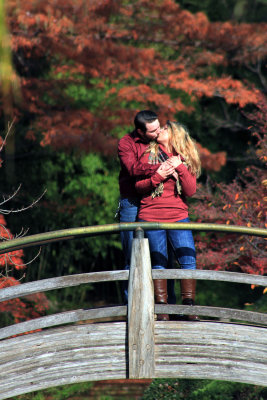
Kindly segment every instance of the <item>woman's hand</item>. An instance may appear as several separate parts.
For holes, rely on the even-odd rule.
[[[167,161],[168,164],[174,168],[176,168],[181,164],[182,164],[181,158],[179,154],[178,156],[174,156],[170,157]]]
[[[157,170],[156,172],[160,175],[162,176],[162,178],[166,179],[170,176],[175,172],[175,168],[167,162],[163,162]]]

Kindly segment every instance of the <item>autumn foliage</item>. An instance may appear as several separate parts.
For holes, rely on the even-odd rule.
[[[48,309],[48,302],[46,296],[42,293],[38,293],[22,299],[17,298],[3,302],[0,302],[0,313],[7,313],[11,315],[15,323],[34,318],[39,317]],[[14,270],[25,271],[26,267],[25,263],[23,261],[23,251],[20,250],[15,251],[0,255],[0,289],[9,287],[20,284],[20,281],[14,277]],[[13,238],[13,236],[9,229],[7,228],[4,216],[0,214],[0,240],[9,240]]]
[[[196,139],[204,172],[196,200],[191,206],[196,221],[265,227],[266,183],[264,172],[266,165],[266,95],[267,23],[211,22],[203,12],[192,13],[184,9],[174,0],[25,0],[21,2],[10,0],[6,4],[6,24],[9,29],[13,63],[16,74],[12,78],[21,91],[10,90],[0,100],[0,121],[3,125],[6,104],[11,105],[16,121],[17,136],[24,144],[30,142],[55,152],[76,153],[81,161],[68,164],[64,172],[54,165],[56,178],[51,183],[50,198],[43,203],[45,209],[60,215],[61,226],[52,227],[56,229],[64,227],[64,223],[83,224],[109,223],[107,215],[115,215],[111,209],[115,209],[115,181],[118,171],[111,171],[107,160],[115,159],[118,139],[133,128],[133,117],[137,111],[148,108],[157,111],[162,124],[168,119],[181,121],[187,125],[192,136]],[[200,268],[224,269],[261,274],[266,273],[265,241],[256,237],[212,234],[197,238],[198,260]],[[227,168],[231,152],[245,158],[249,143],[253,153],[249,162],[241,161],[241,168],[236,176],[239,165],[233,168],[235,180],[223,184],[213,180],[216,174]],[[2,271],[15,260],[14,269],[23,268],[22,253],[17,252],[0,259]],[[4,239],[11,235],[4,220],[1,216],[1,232]],[[2,285],[19,284],[3,272]],[[65,165],[68,161],[64,154],[60,162]],[[4,86],[0,81],[0,89],[3,94]],[[63,214],[67,215],[63,223]],[[51,174],[47,179],[52,181]]]
[[[257,143],[255,152],[255,156],[258,160],[258,164],[249,166],[240,172],[233,182],[228,184],[222,183],[213,183],[213,187],[210,185],[200,187],[197,196],[198,200],[193,209],[200,222],[204,221],[206,222],[237,225],[243,226],[267,228],[267,188],[266,169],[267,159],[266,155],[267,145],[267,137],[266,122],[265,118],[267,110],[267,101],[262,101],[259,105],[257,113],[249,116],[254,126],[250,126],[255,130],[253,134],[257,139]],[[267,265],[266,238],[261,238],[256,236],[238,235],[231,234],[223,235],[211,235],[197,237],[198,258],[199,266],[206,269],[228,270],[263,275],[267,273]]]
[[[115,154],[117,142],[116,126],[129,126],[136,111],[148,107],[158,111],[161,119],[176,119],[179,112],[192,113],[202,99],[219,99],[225,104],[241,109],[250,104],[258,104],[260,91],[253,83],[227,74],[228,67],[256,69],[257,80],[261,78],[261,71],[255,68],[266,58],[267,24],[212,23],[202,12],[194,14],[182,9],[174,0],[138,1],[107,0],[85,2],[81,0],[34,1],[28,0],[21,3],[10,0],[7,7],[7,19],[11,34],[11,44],[24,102],[17,105],[16,112],[19,119],[27,110],[30,121],[27,137],[33,139],[40,130],[43,137],[40,144],[68,149],[73,145],[86,151],[98,151],[107,154]],[[225,163],[225,154],[220,153],[211,164],[206,150],[199,146],[204,168],[219,170]],[[78,95],[88,101],[77,101]],[[216,74],[220,67],[225,73]]]

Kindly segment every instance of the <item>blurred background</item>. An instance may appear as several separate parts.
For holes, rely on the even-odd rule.
[[[190,201],[191,221],[266,227],[266,116],[267,4],[265,0],[180,0],[23,0],[0,0],[0,129],[2,140],[0,180],[1,200],[1,239],[74,227],[114,223],[119,196],[117,147],[118,139],[133,129],[133,118],[140,109],[156,110],[163,125],[167,119],[179,121],[187,126],[199,149],[203,168],[196,195]],[[1,287],[34,280],[77,273],[123,269],[123,259],[119,235],[107,235],[44,246],[39,257],[27,265],[39,250],[31,249],[0,257]],[[122,302],[120,284],[111,283],[83,286],[1,304],[0,325],[58,311]],[[195,233],[199,268],[262,274],[267,272],[265,243],[263,239],[245,236]],[[200,282],[197,297],[198,304],[225,306],[262,310],[267,309],[266,292],[263,288]],[[35,202],[43,194],[42,198],[26,211],[14,212]],[[13,196],[20,184],[20,190]]]

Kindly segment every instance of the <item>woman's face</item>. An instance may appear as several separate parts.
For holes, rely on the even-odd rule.
[[[157,139],[157,142],[167,147],[169,142],[169,133],[168,126],[167,124],[162,128],[161,129]]]

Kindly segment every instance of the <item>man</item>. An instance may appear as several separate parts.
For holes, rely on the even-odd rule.
[[[151,140],[156,140],[160,131],[160,124],[156,113],[149,110],[144,110],[137,113],[134,120],[135,129],[132,133],[127,134],[119,141],[118,148],[118,155],[120,160],[121,168],[119,176],[120,197],[119,214],[120,222],[136,222],[140,198],[135,188],[136,177],[145,175],[150,176],[158,169],[158,165],[140,163],[139,159],[146,150]],[[125,259],[125,270],[130,268],[131,251],[133,236],[133,231],[124,231],[120,233]],[[154,281],[155,288],[156,302],[163,303],[167,302],[161,298],[164,290],[162,286],[167,281],[159,280]],[[166,163],[166,174],[171,175],[174,170],[172,166]],[[125,296],[127,300],[127,289],[125,289]]]
[[[139,161],[140,158],[148,147],[150,141],[157,139],[160,129],[160,125],[157,114],[155,112],[148,110],[144,110],[137,113],[134,120],[135,127],[134,131],[126,135],[119,141],[118,148],[118,155],[120,160],[121,168],[119,176],[120,200],[119,217],[121,222],[135,222],[137,217],[140,197],[135,188],[136,177],[145,175],[150,176],[158,169],[158,165],[146,164]],[[126,231],[121,233],[121,237],[126,263],[126,269],[129,269],[130,263],[131,248],[133,236],[133,232]],[[169,167],[170,173],[173,170]]]

